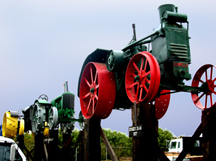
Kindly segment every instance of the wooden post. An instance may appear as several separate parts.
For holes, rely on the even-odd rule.
[[[74,156],[72,156],[72,150],[71,146],[72,146],[71,138],[72,140],[71,135],[70,133],[66,133],[68,134],[63,134],[63,142],[64,144],[61,150],[61,156],[62,160],[73,160],[74,158]]]
[[[34,157],[34,161],[41,161],[46,160],[45,154],[44,151],[44,137],[42,133],[39,133],[35,135],[35,146]]]
[[[204,153],[203,157],[204,161],[211,161],[216,160],[216,128],[216,107],[212,107],[209,109],[205,109],[202,113],[202,120],[205,119],[206,116],[211,117],[208,119],[210,119],[208,123],[203,132],[203,155]],[[209,115],[211,116],[208,116]]]
[[[135,130],[137,126],[137,130],[133,131],[133,161],[158,161],[159,155],[159,150],[157,138],[157,134],[158,122],[156,118],[155,117],[155,111],[154,106],[149,104],[140,103],[138,104],[134,104],[132,108],[132,116],[133,128],[129,128],[129,132],[133,130],[134,127]]]
[[[101,129],[101,137],[103,141],[103,142],[105,145],[112,160],[113,161],[118,161],[118,160],[109,142],[103,131],[102,127]]]
[[[59,152],[58,143],[58,130],[49,130],[49,136],[46,141],[48,149],[48,161],[50,161],[57,160]]]
[[[86,141],[84,143],[84,161],[101,161],[101,152],[100,141],[101,129],[100,122],[101,124],[101,119],[97,118],[91,118],[87,120],[85,120],[84,137]]]

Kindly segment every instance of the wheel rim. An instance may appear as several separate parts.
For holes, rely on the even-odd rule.
[[[81,110],[85,118],[90,119],[92,116],[97,117],[103,119],[107,118],[110,114],[113,108],[115,100],[116,90],[116,84],[115,80],[114,73],[108,71],[106,67],[106,64],[90,62],[86,66],[84,70],[81,78],[80,89],[80,98]]]
[[[35,101],[35,102],[32,115],[33,116],[32,125],[32,131],[33,133],[42,132],[44,129],[44,125],[46,117],[46,113],[45,115],[46,112],[45,107],[42,105],[37,101]]]
[[[49,127],[50,129],[54,129],[58,124],[58,111],[56,107],[52,107],[49,112]]]
[[[133,56],[130,61],[127,68],[126,72],[125,81],[126,91],[127,95],[131,102],[137,102],[135,103],[144,102],[149,102],[154,99],[158,91],[160,83],[160,70],[159,65],[156,59],[150,53],[145,51],[146,52],[141,52]]]
[[[168,108],[170,100],[170,90],[162,90],[160,94],[160,96],[155,99],[155,115],[157,119],[161,119],[165,114]]]
[[[203,91],[198,93],[199,92],[191,92],[192,99],[194,103],[199,109],[204,110],[213,106],[216,105],[216,94],[215,87],[216,87],[215,83],[216,79],[215,75],[214,70],[216,67],[216,66],[209,64],[207,64],[199,68],[194,77],[192,81],[192,86],[195,87],[199,87],[203,89]]]

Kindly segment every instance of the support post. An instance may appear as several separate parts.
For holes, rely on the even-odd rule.
[[[86,141],[85,140],[84,147],[84,161],[101,161],[101,151],[100,142],[101,128],[100,123],[101,125],[101,119],[99,118],[94,118],[94,117],[87,120],[85,120],[84,137]]]
[[[216,129],[216,107],[212,107],[208,109],[205,109],[202,113],[202,119],[203,121],[206,117],[207,116],[209,117],[209,121],[203,132],[203,149],[204,147],[203,154],[203,160],[205,161],[209,161],[216,160],[216,135],[215,137]],[[208,116],[209,115],[211,116]]]
[[[60,153],[62,160],[73,160],[74,156],[72,156],[72,150],[71,146],[72,146],[71,138],[72,140],[71,135],[70,133],[66,133],[68,134],[63,134],[63,142],[64,144],[61,150],[61,155]]]
[[[39,133],[35,135],[35,144],[34,159],[36,161],[42,161],[47,159],[45,159],[46,157],[45,158],[44,147],[44,140],[43,142],[44,137],[42,133]]]
[[[57,159],[59,156],[58,157],[59,152],[58,143],[58,130],[49,130],[49,136],[46,141],[47,142],[48,156],[48,161],[52,161]]]
[[[159,150],[157,138],[158,134],[157,133],[158,126],[158,122],[156,118],[155,117],[155,109],[153,105],[149,104],[140,103],[138,104],[134,104],[132,108],[132,117],[133,127],[131,128],[130,126],[129,131],[133,136],[133,161],[158,161],[159,155]]]

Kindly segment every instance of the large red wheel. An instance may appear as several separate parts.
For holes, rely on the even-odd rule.
[[[152,56],[149,52],[145,51],[137,54],[132,57],[127,67],[125,79],[125,83],[126,91],[127,95],[131,102],[137,102],[135,103],[144,102],[149,102],[154,99],[158,91],[160,83],[160,70],[159,65],[157,61],[154,56]]]
[[[215,69],[216,67],[216,66],[209,64],[207,64],[199,68],[194,77],[192,81],[192,86],[195,87],[200,87],[202,91],[203,92],[193,92],[192,90],[191,96],[192,94],[192,99],[195,105],[199,108],[203,110],[204,110],[211,107],[216,105],[216,93],[215,89],[216,85],[215,83],[216,79],[215,74],[213,69]]]
[[[160,96],[155,99],[155,115],[157,119],[161,119],[165,114],[168,108],[170,100],[170,90],[162,90],[160,94]]]
[[[80,98],[81,110],[85,118],[89,119],[90,118],[94,116],[103,119],[107,118],[110,114],[113,108],[115,100],[116,92],[116,84],[115,80],[114,73],[107,71],[106,64],[91,62],[86,65],[86,66],[83,71],[80,84]]]

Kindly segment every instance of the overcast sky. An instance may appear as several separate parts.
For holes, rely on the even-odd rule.
[[[89,1],[81,0],[0,0],[0,96],[0,120],[3,120],[3,114],[9,110],[20,110],[34,103],[40,94],[47,94],[50,101],[63,93],[63,83],[67,80],[69,83],[69,91],[76,95],[75,104],[76,118],[80,110],[79,98],[77,96],[77,88],[80,71],[83,63],[86,57],[97,48],[120,50],[125,47],[132,37],[132,23],[136,24],[137,39],[140,39],[152,33],[153,29],[158,27],[159,23],[159,17],[158,8],[161,4],[170,3],[177,5],[180,13],[188,14],[191,55],[192,64],[189,67],[190,72],[193,77],[198,68],[207,63],[214,64],[216,51],[216,32],[215,28],[216,24],[216,1],[210,0],[193,0],[189,1],[185,0],[168,1],[162,0],[117,0],[103,0],[99,1],[93,0]],[[190,93],[181,93],[171,95],[171,100],[169,108],[165,116],[159,122],[159,127],[172,131],[176,136],[183,135],[192,135],[199,124],[201,119],[201,110],[196,107],[192,102]],[[132,125],[130,109],[123,112],[114,110],[108,118],[102,121],[102,127],[123,132],[128,134],[128,127]],[[190,85],[190,80],[185,84]]]

